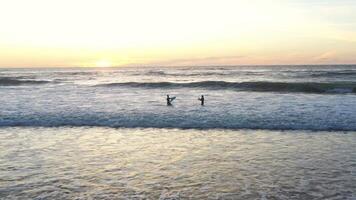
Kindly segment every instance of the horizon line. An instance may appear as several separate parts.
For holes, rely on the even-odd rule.
[[[26,66],[22,67],[18,66],[14,67],[6,67],[0,66],[0,69],[28,69],[55,68],[98,68],[102,69],[115,68],[132,68],[139,67],[152,68],[161,67],[165,68],[176,67],[250,67],[248,66],[253,67],[263,66],[267,67],[284,66],[297,66],[295,67],[302,66],[351,66],[355,65],[356,67],[356,63],[352,63],[354,64],[246,64],[226,65],[142,65],[122,66],[112,66],[108,67],[88,66],[55,66],[57,67],[51,66]]]

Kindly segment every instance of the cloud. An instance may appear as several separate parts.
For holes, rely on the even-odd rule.
[[[327,61],[331,61],[336,59],[337,55],[335,52],[331,51],[327,52],[325,52],[314,57],[313,60],[316,61],[323,61],[323,62]]]

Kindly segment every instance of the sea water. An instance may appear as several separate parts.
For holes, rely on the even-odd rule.
[[[283,131],[214,129],[214,130],[135,128],[79,127],[54,127],[50,128],[34,127],[10,127],[0,129],[0,199],[153,199],[297,199],[347,199],[354,200],[356,196],[356,132],[343,133],[339,132]]]
[[[0,199],[242,199],[356,199],[356,174],[356,66],[238,66],[234,67],[116,68],[0,69]],[[166,105],[166,94],[176,97],[171,107]],[[205,95],[205,106],[201,106],[198,97]]]
[[[221,67],[151,68],[68,69],[0,69],[0,126],[38,126],[47,127],[70,126],[134,127],[177,128],[191,128],[206,129],[215,128],[242,129],[295,130],[330,130],[349,131],[356,130],[356,66],[267,66]],[[166,106],[166,94],[177,97],[170,108]],[[198,99],[201,95],[205,96],[205,106],[200,106]]]

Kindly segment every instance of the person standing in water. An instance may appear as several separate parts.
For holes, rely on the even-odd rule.
[[[201,95],[201,97],[197,99],[200,101],[201,101],[201,105],[204,106],[204,95]]]
[[[170,98],[170,97],[168,94],[166,100],[167,102],[167,106],[172,106],[172,103],[171,103],[174,98]]]

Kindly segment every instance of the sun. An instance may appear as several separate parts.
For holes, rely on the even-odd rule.
[[[101,60],[96,62],[96,67],[112,67],[112,63],[110,61],[106,60]]]

